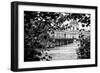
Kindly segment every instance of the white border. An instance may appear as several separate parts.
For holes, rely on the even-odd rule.
[[[91,9],[85,9],[77,8],[79,9],[75,8],[67,8],[53,7],[37,6],[31,6],[23,5],[19,5],[18,8],[18,22],[19,20],[18,25],[18,29],[19,27],[18,32],[18,36],[19,34],[18,39],[19,37],[18,42],[19,40],[18,45],[19,45],[18,48],[18,68],[34,68],[38,67],[36,68],[43,67],[58,66],[63,66],[67,65],[65,66],[78,65],[82,65],[91,64],[95,64],[95,34],[94,36],[95,32],[95,10]],[[76,13],[90,13],[91,15],[91,59],[79,60],[70,60],[54,61],[36,62],[24,62],[24,13],[25,9],[27,11],[39,11],[54,12],[61,12]]]

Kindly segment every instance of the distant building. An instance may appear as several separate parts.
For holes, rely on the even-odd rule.
[[[79,31],[54,31],[54,35],[52,37],[56,39],[68,39],[77,38],[78,40],[79,35]]]
[[[68,28],[64,30],[57,30],[53,31],[50,33],[49,34],[52,39],[53,37],[54,43],[50,45],[49,43],[48,46],[48,47],[52,47],[57,46],[69,44],[74,42],[78,42],[75,40],[79,39],[80,34],[85,35],[84,39],[85,38],[89,36],[90,36],[90,32],[87,31],[87,32],[83,30],[84,31],[80,31],[79,29],[79,25],[77,21],[73,20],[72,19],[68,25],[69,28]]]
[[[70,28],[69,28],[65,30],[61,30],[63,31],[57,30],[53,32],[55,33],[51,35],[52,38],[59,39],[70,39],[74,38],[78,39],[79,37],[79,31],[78,26],[79,26],[77,21],[73,20],[69,23]]]

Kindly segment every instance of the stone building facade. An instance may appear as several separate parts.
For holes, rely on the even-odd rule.
[[[62,31],[58,30],[54,31],[54,34],[52,34],[52,37],[56,39],[70,39],[74,38],[78,39],[79,37],[79,26],[77,21],[73,20],[72,19],[68,25],[70,28],[69,28],[65,30],[60,30]]]

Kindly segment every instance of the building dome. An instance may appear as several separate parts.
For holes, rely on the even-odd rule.
[[[77,21],[75,20],[71,20],[69,24],[70,27],[71,25],[71,30],[79,30],[79,25]]]

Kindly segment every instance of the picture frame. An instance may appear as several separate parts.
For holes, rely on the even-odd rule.
[[[11,71],[27,71],[44,70],[57,69],[74,68],[89,67],[93,67],[97,66],[97,20],[97,6],[91,6],[77,5],[59,4],[43,3],[27,2],[23,2],[13,1],[15,2],[11,2]]]

